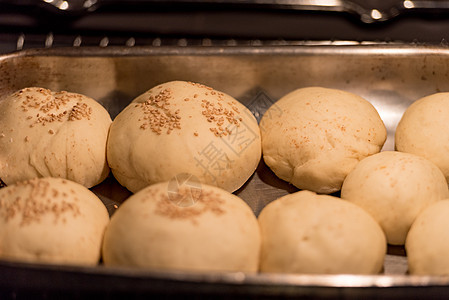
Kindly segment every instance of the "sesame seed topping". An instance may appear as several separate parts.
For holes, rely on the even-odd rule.
[[[200,83],[190,82],[187,83],[189,84],[199,88],[203,88],[209,90],[213,90],[213,88],[207,86]]]
[[[92,110],[86,103],[82,103],[84,96],[79,94],[71,93],[63,91],[52,93],[50,90],[41,88],[37,89],[33,88],[26,88],[15,93],[15,97],[19,97],[24,98],[21,103],[21,107],[24,112],[28,111],[31,109],[37,110],[37,112],[34,116],[30,115],[25,118],[28,120],[34,120],[29,127],[32,128],[36,124],[40,124],[44,127],[47,123],[51,123],[56,121],[61,122],[68,119],[71,121],[80,120],[84,118],[90,119]],[[68,104],[74,100],[78,100],[75,106],[72,107]],[[39,95],[35,97],[32,93],[36,91]]]
[[[170,100],[172,99],[172,92],[169,88],[158,91],[160,92],[156,95],[150,95],[148,99],[144,102],[135,105],[135,107],[140,107],[144,113],[143,122],[140,127],[140,128],[144,130],[150,128],[154,132],[159,135],[166,129],[166,134],[170,134],[174,129],[181,129],[181,124],[180,122],[181,118],[179,109],[173,112],[170,108],[171,106]]]
[[[69,120],[72,121],[84,119],[86,119],[90,120],[90,117],[92,113],[92,108],[87,105],[86,103],[78,102],[77,102],[75,106],[71,109],[69,116]]]
[[[226,136],[232,133],[231,132],[225,125],[225,120],[227,120],[229,125],[235,125],[239,128],[242,118],[235,115],[235,113],[239,114],[239,111],[237,107],[234,103],[230,102],[226,103],[232,108],[230,109],[223,107],[221,103],[216,107],[214,104],[207,100],[203,99],[201,105],[204,109],[201,114],[206,117],[206,119],[209,123],[213,123],[217,126],[209,128],[211,132],[213,132],[215,136],[220,137]]]
[[[210,131],[214,133],[215,136],[220,137],[226,136],[231,134],[232,130],[227,129],[229,125],[234,125],[238,128],[243,119],[239,116],[240,112],[235,101],[224,101],[225,97],[225,94],[217,91],[212,88],[202,84],[191,82],[187,82],[190,84],[198,88],[204,89],[206,90],[203,95],[207,96],[211,95],[218,100],[218,102],[214,102],[203,99],[201,100],[202,114],[208,122],[216,125],[216,127],[209,127]],[[193,98],[195,99],[199,97],[199,93],[194,93]],[[227,108],[223,104],[227,104]],[[226,120],[228,124],[225,124]]]
[[[18,196],[14,198],[9,198],[3,197],[0,201],[0,215],[7,222],[17,216],[21,217],[20,226],[29,225],[34,222],[39,222],[43,216],[50,213],[54,215],[56,222],[63,214],[71,212],[75,218],[80,214],[80,210],[78,206],[65,200],[54,202],[49,198],[58,196],[59,192],[55,189],[51,189],[48,182],[37,179],[33,179],[18,183],[10,187],[6,187],[7,193],[11,196],[15,193],[18,187],[27,187],[29,192],[25,197]]]
[[[177,202],[176,199],[169,199],[167,195],[165,194],[162,195],[156,206],[155,213],[159,215],[167,217],[171,219],[189,219],[193,222],[195,222],[195,218],[207,212],[211,212],[216,215],[221,215],[225,213],[225,210],[223,210],[222,206],[225,200],[221,198],[220,194],[210,191],[202,191],[198,198],[197,197],[194,205],[186,207],[181,207],[173,204]],[[180,189],[176,195],[176,197],[182,198],[185,197],[185,193],[191,192],[187,189],[187,190]]]

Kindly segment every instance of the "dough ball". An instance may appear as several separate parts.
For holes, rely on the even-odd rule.
[[[360,206],[370,213],[378,221],[385,233],[389,244],[396,245],[403,245],[411,225],[419,213],[427,206],[435,202],[449,197],[448,187],[443,174],[435,165],[426,159],[412,154],[392,151],[384,151],[361,161],[347,177],[342,185],[341,197]]]
[[[449,251],[449,200],[442,200],[431,205],[418,215],[415,221],[412,225],[408,234],[405,245],[408,261],[409,273],[415,275],[449,275],[449,256],[447,255]]]
[[[386,240],[381,228],[371,216],[358,206],[333,196],[319,195],[309,191],[300,191],[280,198],[267,205],[262,211],[259,217],[262,239],[261,262],[261,272],[270,272],[318,274],[335,274],[339,273],[358,274],[375,274],[381,271],[386,251]]]
[[[106,142],[109,128],[112,121],[107,111],[95,100],[80,94],[65,92],[53,92],[45,88],[29,87],[16,92],[0,102],[0,178],[8,185],[18,182],[38,177],[55,177],[64,178],[81,184],[87,187],[91,187],[103,181],[109,173],[109,169],[106,159]]]
[[[449,93],[438,93],[419,99],[410,105],[403,115],[397,127],[395,134],[395,149],[402,152],[412,153],[426,158],[434,163],[441,169],[449,183],[449,124],[448,120],[449,116]]]
[[[203,185],[199,186],[186,183],[179,186],[173,186],[171,181],[152,185],[133,195],[118,208],[112,217],[110,224],[106,230],[103,247],[103,258],[106,266],[128,266],[160,270],[207,271],[233,271],[256,272],[258,268],[260,244],[260,233],[255,215],[244,201],[234,195],[214,186]],[[180,205],[188,202],[192,205]]]
[[[138,97],[115,118],[111,127],[108,144],[108,159],[111,170],[118,181],[132,192],[136,192],[151,184],[167,181],[179,174],[189,173],[195,176],[203,183],[217,186],[231,192],[241,187],[254,172],[261,158],[261,149],[259,128],[256,120],[249,110],[230,96],[201,84],[179,81],[173,81],[156,86]]]
[[[49,178],[37,178],[17,183],[0,189],[0,257],[4,259],[37,263],[48,263],[82,265],[95,265],[99,262],[103,233],[109,221],[109,216],[106,208],[98,197],[82,185],[64,179],[47,177]]]
[[[368,101],[354,94],[339,90],[316,87],[297,89],[283,97],[268,109],[261,121],[262,145],[264,161],[273,171],[280,178],[291,183],[300,189],[305,189],[321,193],[332,193],[340,190],[343,181],[346,176],[360,160],[381,150],[387,135],[385,126],[376,110]]]

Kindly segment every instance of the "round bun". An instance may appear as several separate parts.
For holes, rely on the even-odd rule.
[[[339,273],[356,274],[375,274],[381,271],[386,251],[386,240],[381,228],[369,214],[359,207],[351,203],[332,196],[324,195],[319,195],[309,191],[300,191],[280,198],[267,205],[262,211],[259,217],[262,239],[261,262],[261,272],[270,272],[318,274],[335,274]]]
[[[273,171],[280,178],[291,183],[300,189],[305,189],[321,193],[332,193],[340,190],[343,181],[346,176],[361,159],[380,151],[386,139],[386,128],[375,108],[366,100],[349,92],[317,87],[310,87],[296,90],[283,97],[268,109],[261,121],[262,145],[264,161]]]
[[[362,160],[346,178],[342,186],[341,197],[360,206],[370,213],[380,224],[386,235],[388,243],[395,245],[403,245],[410,227],[418,214],[427,206],[435,202],[449,197],[448,186],[443,174],[435,165],[426,159],[412,154],[392,151],[385,151]]]
[[[434,163],[441,169],[449,183],[449,124],[448,120],[449,116],[449,93],[438,93],[419,99],[410,105],[403,115],[397,127],[395,134],[395,149],[402,152],[412,153],[426,158]]]
[[[132,192],[137,192],[148,185],[169,180],[178,174],[189,173],[197,177],[202,183],[217,186],[231,192],[241,187],[254,172],[261,158],[260,134],[257,121],[248,109],[230,96],[200,84],[181,81],[173,81],[156,86],[138,97],[115,118],[111,127],[108,144],[108,159],[111,170],[118,181]]]
[[[420,213],[411,227],[406,240],[405,246],[407,254],[409,273],[415,275],[449,275],[449,256],[447,255],[449,251],[449,217],[449,200],[443,200],[435,203],[426,208],[423,212]]]
[[[107,111],[96,101],[83,95],[66,92],[53,92],[47,89],[31,87],[16,92],[0,102],[0,178],[8,185],[18,182],[38,177],[55,177],[64,178],[81,184],[87,187],[91,187],[101,182],[107,177],[109,170],[106,159],[106,142],[109,128],[112,121]]]
[[[246,203],[238,197],[219,188],[205,185],[200,186],[188,184],[188,179],[185,184],[173,186],[171,181],[152,185],[133,195],[122,204],[112,216],[110,224],[106,230],[103,246],[103,257],[105,265],[128,266],[161,270],[216,271],[233,271],[256,272],[258,268],[260,244],[260,233],[256,218],[254,214]],[[183,200],[188,197],[192,202]]]
[[[42,263],[70,264],[83,265],[94,265],[99,262],[103,233],[109,221],[109,217],[106,208],[98,197],[82,185],[60,178],[38,178],[22,182],[0,189],[0,257],[3,259]]]

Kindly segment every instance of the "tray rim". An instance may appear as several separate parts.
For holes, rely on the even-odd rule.
[[[77,47],[71,46],[34,48],[24,49],[0,55],[0,61],[22,57],[54,56],[71,57],[126,57],[160,55],[189,55],[193,56],[216,55],[222,56],[227,55],[297,55],[299,54],[306,55],[392,55],[404,56],[411,55],[425,56],[426,55],[445,55],[449,54],[449,45],[441,44],[440,45],[428,44],[393,42],[357,41],[269,41],[264,43],[255,42],[248,45],[213,45],[209,46],[199,45],[172,45],[150,46],[146,45],[142,46],[81,46]]]
[[[27,272],[42,271],[67,275],[74,273],[81,274],[89,277],[96,276],[115,277],[131,279],[157,280],[189,283],[194,284],[223,284],[237,286],[275,286],[308,287],[357,288],[380,288],[403,287],[428,287],[432,286],[449,287],[449,275],[385,275],[379,274],[375,275],[353,274],[300,274],[278,273],[255,273],[233,272],[218,272],[196,271],[168,270],[151,270],[139,268],[128,267],[99,265],[95,266],[87,266],[56,264],[33,263],[9,260],[0,260],[0,278],[7,270],[16,269]]]

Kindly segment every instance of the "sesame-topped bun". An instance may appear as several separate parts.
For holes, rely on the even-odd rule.
[[[261,272],[272,272],[312,274],[336,274],[340,273],[353,274],[375,274],[381,272],[387,247],[386,240],[381,228],[375,220],[360,207],[336,197],[325,195],[319,195],[309,191],[300,191],[280,198],[267,205],[261,212],[258,219],[260,225],[262,239],[261,262]]]
[[[0,259],[15,260],[30,262],[68,264],[94,265],[98,263],[101,252],[101,244],[104,230],[109,221],[109,217],[106,208],[98,197],[82,185],[64,179],[47,177],[49,178],[37,178],[17,183],[0,189]]]
[[[244,201],[232,194],[214,186],[191,184],[187,181],[184,185],[174,185],[172,181],[155,184],[147,187],[132,196],[119,207],[112,217],[105,233],[103,245],[103,259],[106,266],[127,266],[160,270],[209,271],[231,271],[256,272],[258,268],[260,241],[260,233],[255,215]]]
[[[53,92],[45,88],[29,87],[16,92],[0,102],[0,177],[6,185],[37,177],[58,177],[68,179],[79,183],[87,187],[91,187],[101,182],[107,177],[109,170],[106,159],[106,140],[111,121],[109,114],[98,102],[84,95],[66,92]]]
[[[118,115],[111,126],[107,149],[109,166],[117,180],[131,191],[136,192],[150,184],[167,181],[181,173],[189,173],[195,176],[203,183],[217,186],[231,192],[240,188],[254,172],[261,157],[260,135],[257,121],[247,108],[230,96],[206,86],[192,82],[174,81],[156,86],[138,97]]]
[[[284,96],[268,109],[261,120],[263,157],[265,162],[278,177],[293,184],[299,188],[327,194],[339,191],[346,176],[360,160],[381,150],[386,139],[387,134],[385,126],[374,106],[366,100],[359,96],[345,91],[318,87],[310,87],[298,89]]]

